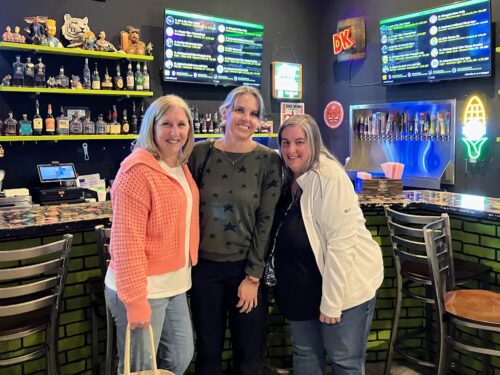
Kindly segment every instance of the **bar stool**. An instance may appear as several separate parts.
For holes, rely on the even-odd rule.
[[[436,362],[430,360],[432,344],[432,328],[434,297],[432,289],[432,281],[428,266],[423,229],[425,225],[440,219],[444,220],[449,231],[449,218],[446,213],[439,216],[432,216],[414,215],[400,212],[385,206],[385,211],[391,240],[396,271],[397,289],[395,309],[391,332],[388,352],[385,369],[385,375],[389,375],[393,356],[395,350],[404,358],[419,365],[430,368],[436,368]],[[425,309],[425,327],[411,330],[397,337],[403,295],[409,296],[424,303]],[[488,285],[488,279],[491,268],[483,265],[455,259],[451,264],[450,271],[454,276],[454,283],[461,286],[471,280],[480,280],[484,285]],[[426,342],[422,348],[409,348],[405,343],[408,339],[419,338],[424,334]],[[423,351],[427,355],[425,359],[413,352]],[[425,293],[415,292],[415,288],[424,288]],[[450,244],[450,253],[452,257],[452,250]]]
[[[59,320],[68,267],[69,256],[73,235],[65,235],[63,240],[35,247],[13,250],[0,251],[0,342],[21,339],[45,331],[45,342],[34,347],[24,348],[22,353],[3,357],[0,361],[0,368],[22,363],[45,356],[47,369],[49,374],[59,374],[58,355],[58,342]]]
[[[104,280],[110,258],[109,249],[109,243],[111,232],[111,228],[106,228],[102,225],[95,226],[96,239],[101,271],[101,276],[90,280],[91,300],[92,349],[93,374],[100,374],[98,336],[98,326],[100,320],[105,320],[106,324],[106,351],[105,374],[112,375],[114,360],[114,323],[112,315],[105,305],[104,290]]]
[[[455,290],[453,275],[453,264],[452,259],[451,236],[448,225],[443,218],[424,227],[424,236],[429,267],[437,312],[439,319],[437,319],[439,343],[436,374],[443,375],[449,373],[451,361],[451,354],[454,347],[475,353],[500,357],[500,350],[496,349],[483,338],[490,338],[492,332],[500,333],[500,294],[486,290]],[[482,345],[469,342],[458,334],[457,326],[477,329],[483,336]],[[489,369],[492,374],[493,369]]]

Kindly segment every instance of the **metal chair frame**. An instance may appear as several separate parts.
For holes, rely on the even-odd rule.
[[[11,325],[0,331],[0,341],[6,341],[18,339],[29,336],[35,333],[45,331],[46,335],[45,343],[26,350],[25,354],[17,356],[12,355],[0,360],[0,368],[18,364],[45,356],[47,361],[46,367],[49,374],[59,374],[58,355],[58,340],[59,320],[68,267],[70,250],[73,236],[67,233],[62,240],[30,248],[0,251],[0,318],[8,318]]]

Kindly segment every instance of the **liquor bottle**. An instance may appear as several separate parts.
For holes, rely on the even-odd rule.
[[[94,134],[95,132],[95,124],[91,119],[91,114],[89,110],[82,124],[83,128],[83,134]]]
[[[70,126],[69,123],[69,119],[65,116],[62,105],[60,108],[60,114],[56,119],[56,133],[59,135],[68,135]]]
[[[414,132],[414,119],[413,121],[414,116],[413,113],[410,112],[408,116],[408,130],[407,134],[409,137],[409,139],[411,139]]]
[[[108,68],[106,66],[105,71],[104,78],[102,83],[101,86],[103,90],[110,90],[113,88],[113,84],[112,79],[108,72]]]
[[[121,127],[121,134],[128,134],[130,130],[130,127],[127,116],[127,111],[125,108],[123,111],[123,117]]]
[[[116,74],[114,78],[114,89],[117,90],[123,90],[124,85],[123,78],[121,75],[120,70],[120,65],[117,64],[116,69]]]
[[[143,75],[141,71],[140,64],[141,63],[137,62],[136,70],[134,78],[135,91],[142,91],[144,90],[143,81]]]
[[[53,135],[55,132],[55,120],[52,114],[52,108],[51,104],[48,104],[47,115],[47,116],[45,119],[45,130],[48,135]]]
[[[68,88],[69,86],[69,77],[67,77],[64,73],[64,67],[62,67],[61,66],[60,71],[58,76],[56,76],[56,87],[63,88]]]
[[[14,86],[23,86],[24,84],[24,73],[25,67],[23,63],[21,63],[20,59],[20,55],[16,55],[16,61],[12,64],[13,70],[12,78],[11,81],[11,85]]]
[[[144,104],[142,101],[140,107],[139,124],[139,131],[140,133],[140,128],[142,125],[143,120],[144,116]]]
[[[42,135],[43,131],[43,120],[41,116],[40,115],[39,104],[38,99],[36,99],[35,106],[35,114],[33,118],[33,129],[34,135]]]
[[[9,110],[8,117],[4,122],[4,127],[5,135],[17,135],[17,121],[13,116],[13,112]]]
[[[23,113],[23,117],[19,122],[19,135],[32,135],[33,133],[33,123],[29,120],[28,119],[28,115],[25,113]]]
[[[193,121],[194,133],[196,134],[200,134],[201,132],[201,125],[199,117],[198,107],[195,104],[193,115]]]
[[[207,113],[206,121],[207,131],[209,134],[213,134],[214,133],[214,129],[213,124],[212,117],[211,113]]]
[[[74,113],[70,122],[70,134],[82,134],[83,128],[82,122],[81,120],[76,113]]]
[[[95,63],[95,68],[92,77],[92,89],[95,90],[100,90],[101,88],[101,83],[99,73],[97,67],[97,63]]]
[[[96,129],[96,134],[106,134],[107,132],[107,124],[103,119],[103,114],[99,114],[98,117],[98,119],[95,125]]]
[[[42,61],[42,57],[38,57],[38,62],[35,66],[35,87],[46,87],[45,65]]]
[[[146,63],[144,63],[143,70],[143,90],[148,91],[152,90],[151,89],[150,82],[150,77],[149,72],[148,72]]]
[[[132,110],[132,114],[130,123],[131,133],[134,134],[138,134],[138,119],[136,113],[136,106],[135,101],[133,101]]]
[[[88,63],[88,58],[85,58],[85,62],[83,70],[83,88],[86,89],[91,89],[92,85],[91,80],[91,75]]]
[[[220,133],[219,120],[218,116],[218,112],[216,111],[215,111],[212,117],[213,119],[213,123],[214,133]]]
[[[112,120],[110,132],[112,134],[120,134],[121,130],[121,125],[118,121],[118,116],[116,106],[117,105],[113,105],[112,116]]]
[[[129,90],[134,90],[134,74],[132,70],[132,66],[130,62],[128,65],[128,68],[126,76],[126,89]]]
[[[31,57],[27,57],[25,65],[24,82],[24,86],[29,87],[34,87],[35,83],[35,65],[31,62]]]
[[[4,135],[4,131],[3,122],[0,118],[0,136]],[[1,158],[2,156],[0,154],[0,156]],[[1,154],[1,151],[0,153]]]
[[[110,110],[109,109],[108,113],[106,129],[106,134],[111,134],[112,132],[112,111]]]

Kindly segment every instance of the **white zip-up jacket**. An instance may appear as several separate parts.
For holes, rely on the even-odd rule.
[[[361,304],[373,298],[383,279],[383,265],[381,249],[373,239],[365,224],[365,220],[352,184],[343,168],[335,161],[321,154],[318,167],[308,171],[296,179],[303,192],[300,201],[302,215],[308,238],[322,277],[322,297],[320,307],[320,312],[329,317],[340,317],[343,311]]]

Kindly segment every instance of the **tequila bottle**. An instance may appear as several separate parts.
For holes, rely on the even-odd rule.
[[[83,122],[83,134],[94,134],[95,132],[95,125],[93,121],[91,120],[91,116],[90,111],[85,118],[85,119]]]
[[[41,116],[40,115],[39,104],[38,99],[36,99],[35,106],[35,114],[33,118],[33,129],[34,135],[42,135],[43,131],[43,120]]]
[[[140,63],[138,61],[137,63],[136,70],[135,74],[134,79],[135,90],[139,91],[143,91],[144,90],[143,81],[143,75],[141,71]]]
[[[95,133],[98,134],[106,134],[107,132],[107,124],[103,119],[103,114],[99,114],[98,117],[98,119],[95,125],[96,130]]]
[[[42,61],[42,57],[38,57],[38,62],[35,66],[35,86],[38,87],[46,87],[46,82],[45,65]]]
[[[35,85],[35,66],[33,62],[31,61],[31,57],[27,57],[25,65],[24,84],[24,86],[29,87],[34,87]]]
[[[51,104],[48,104],[47,115],[47,116],[45,119],[45,130],[48,135],[53,135],[55,132],[55,120],[52,114],[52,108]]]
[[[135,101],[133,101],[132,112],[130,124],[131,129],[131,133],[136,134],[138,134],[138,119],[136,113],[136,106]]]
[[[97,63],[95,63],[95,68],[92,77],[92,89],[96,90],[100,90],[101,88],[101,83],[99,73],[97,67]]]
[[[83,70],[83,88],[86,89],[91,89],[92,85],[91,80],[91,76],[90,69],[88,63],[88,58],[85,58],[85,62]]]
[[[106,66],[105,71],[105,73],[103,81],[101,85],[102,89],[109,90],[110,90],[113,88],[113,84],[112,79],[108,72],[108,68]]]
[[[123,111],[123,117],[121,127],[121,134],[128,134],[130,130],[130,127],[127,116],[127,111],[125,108]]]
[[[70,134],[82,134],[83,128],[82,122],[78,117],[76,113],[74,113],[71,120],[69,125],[70,127]]]
[[[12,64],[13,70],[11,84],[13,86],[23,86],[24,84],[24,73],[25,67],[23,63],[21,63],[20,59],[20,55],[16,55],[16,61]]]
[[[148,91],[152,90],[151,89],[150,80],[150,76],[147,67],[146,63],[144,63],[143,70],[143,90]]]
[[[130,62],[128,65],[128,68],[126,76],[126,89],[129,90],[134,90],[134,74],[132,70],[132,66]]]
[[[56,78],[56,87],[63,88],[68,88],[69,86],[69,77],[64,74],[64,67],[61,67],[60,70],[59,74]]]
[[[59,135],[68,135],[69,133],[69,120],[65,115],[62,106],[61,106],[60,110],[60,114],[56,119],[56,133]]]
[[[32,135],[33,133],[32,121],[28,120],[27,115],[28,114],[24,114],[23,113],[22,118],[19,122],[19,135]]]
[[[9,110],[8,117],[4,122],[4,127],[5,135],[17,135],[17,121],[13,116],[13,112]]]
[[[123,78],[121,75],[120,69],[120,65],[117,64],[116,69],[116,74],[114,78],[114,89],[117,90],[123,90],[124,86]]]

